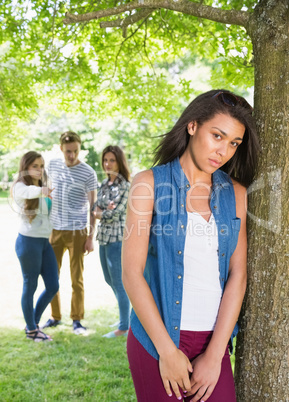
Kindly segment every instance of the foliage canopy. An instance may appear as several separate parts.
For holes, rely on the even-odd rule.
[[[116,17],[108,17],[105,22],[93,21],[66,26],[63,22],[67,10],[74,13],[85,13],[129,3],[128,1],[98,1],[18,0],[13,1],[3,0],[0,6],[0,104],[1,134],[4,146],[12,146],[25,130],[19,121],[36,119],[39,109],[48,103],[56,116],[66,112],[79,111],[89,118],[93,125],[111,118],[115,123],[114,132],[124,131],[120,138],[112,135],[112,140],[121,141],[123,145],[131,145],[138,160],[142,151],[157,142],[151,138],[167,131],[179,114],[181,109],[197,94],[203,90],[195,71],[191,67],[198,60],[204,66],[209,65],[204,81],[207,86],[222,87],[242,92],[253,85],[252,46],[245,29],[232,25],[226,25],[168,10],[155,10],[124,30],[117,27],[102,26],[115,23]],[[203,4],[228,9],[245,9],[252,10],[257,2],[252,0],[205,0]],[[125,12],[125,17],[134,17],[137,12]]]

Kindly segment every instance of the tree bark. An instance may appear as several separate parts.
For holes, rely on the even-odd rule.
[[[252,401],[258,402],[271,401],[282,402],[289,401],[288,372],[289,328],[288,324],[289,310],[288,274],[289,260],[289,187],[288,183],[289,161],[289,10],[287,1],[261,1],[250,21],[249,32],[253,42],[255,70],[255,108],[258,129],[262,150],[255,182],[249,191],[248,226],[248,286],[241,316],[241,330],[238,336],[235,374],[238,402]]]

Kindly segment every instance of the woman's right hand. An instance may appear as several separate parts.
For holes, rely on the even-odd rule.
[[[192,366],[189,360],[185,354],[180,350],[176,348],[173,352],[164,354],[165,355],[160,356],[159,363],[160,374],[163,382],[164,387],[168,396],[172,396],[172,390],[178,399],[182,401],[182,396],[180,392],[180,388],[185,392],[189,392],[191,388],[189,373],[192,373]]]
[[[115,201],[110,201],[107,207],[108,210],[114,210],[116,207],[115,203],[113,202]]]
[[[42,187],[41,191],[44,196],[49,197],[51,193],[54,189],[52,189],[48,187]]]

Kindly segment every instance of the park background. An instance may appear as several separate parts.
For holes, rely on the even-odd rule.
[[[198,1],[142,0],[135,2],[127,0],[2,0],[0,4],[0,152],[1,241],[0,298],[1,304],[0,341],[0,401],[77,400],[119,402],[135,400],[126,358],[124,339],[109,344],[101,336],[118,317],[110,290],[103,282],[96,251],[87,258],[86,285],[86,323],[91,330],[88,337],[76,337],[72,334],[69,317],[70,281],[67,269],[62,272],[64,324],[53,330],[54,343],[43,346],[25,342],[20,306],[21,278],[14,252],[14,243],[17,233],[15,215],[7,202],[7,191],[17,169],[20,157],[27,151],[32,149],[43,153],[47,162],[58,150],[59,134],[68,129],[78,132],[83,139],[82,152],[84,159],[100,174],[100,151],[109,143],[121,145],[127,155],[132,173],[151,166],[154,149],[161,135],[170,129],[186,105],[199,93],[212,88],[226,88],[244,96],[253,104],[262,151],[257,170],[255,187],[250,189],[248,229],[248,287],[241,316],[241,331],[238,338],[235,370],[238,402],[256,401],[285,402],[289,401],[288,374],[288,325],[289,189],[288,185],[289,165],[289,3],[283,0],[202,0]]]
[[[6,401],[75,401],[79,400],[92,401],[104,400],[113,402],[122,401],[135,401],[134,393],[126,356],[126,342],[125,338],[109,341],[101,336],[111,330],[110,326],[118,322],[118,311],[115,297],[111,289],[104,281],[98,253],[98,245],[95,241],[95,251],[85,257],[84,285],[85,289],[85,317],[82,322],[88,329],[86,336],[76,336],[72,331],[72,322],[70,315],[71,285],[68,252],[64,255],[60,281],[62,310],[62,323],[58,328],[46,330],[55,339],[50,343],[36,343],[27,341],[24,330],[25,324],[21,308],[22,278],[21,269],[14,248],[17,235],[18,218],[11,206],[9,196],[5,193],[4,197],[0,199],[0,220],[2,226],[0,248],[1,261],[0,278],[0,300],[1,312],[0,335],[0,401]],[[41,323],[45,323],[50,316],[50,306],[43,313]],[[44,287],[41,277],[35,296],[35,300]]]
[[[76,338],[72,331],[70,312],[71,287],[68,252],[65,253],[60,278],[61,303],[63,312],[62,325],[46,332],[54,338],[53,346],[41,348],[37,344],[36,355],[32,345],[26,345],[23,316],[21,308],[22,278],[21,271],[14,247],[17,235],[18,219],[9,190],[16,175],[20,159],[24,152],[34,149],[42,153],[46,166],[52,158],[63,158],[59,145],[59,137],[62,132],[72,130],[80,134],[82,139],[80,159],[90,164],[96,172],[100,183],[104,176],[101,166],[101,151],[107,144],[119,144],[124,150],[128,159],[132,177],[139,171],[152,165],[153,149],[159,141],[159,135],[163,133],[154,128],[151,135],[146,131],[148,122],[143,120],[139,126],[126,117],[118,116],[115,123],[110,119],[99,121],[90,120],[81,110],[74,113],[65,110],[55,111],[54,105],[50,101],[38,110],[35,117],[27,121],[17,121],[19,136],[7,149],[3,147],[0,163],[0,217],[2,225],[0,248],[2,259],[2,268],[0,272],[0,297],[1,315],[0,334],[3,340],[0,344],[0,401],[34,401],[75,400],[117,402],[136,401],[127,361],[125,339],[103,340],[100,336],[109,331],[118,318],[117,304],[111,288],[105,283],[99,261],[98,244],[95,240],[95,251],[85,258],[84,282],[85,292],[85,318],[82,324],[88,327],[88,334],[84,341]],[[210,90],[209,78],[212,72],[212,64],[197,61],[184,70],[184,77],[190,80],[190,85],[196,93]],[[251,104],[253,100],[253,88],[241,89],[242,93]],[[35,301],[43,288],[43,280],[39,277],[39,285],[35,295]],[[42,324],[50,317],[50,306],[42,316]],[[15,349],[23,353],[19,361],[15,360]],[[75,349],[70,351],[67,343],[63,344],[64,336]],[[59,353],[60,348],[61,352],[57,367],[53,356]],[[140,138],[135,135],[131,138],[129,133],[133,129]],[[184,105],[183,99],[179,107],[179,113]],[[19,370],[20,361],[25,365]],[[114,365],[116,371],[111,375]],[[43,361],[39,369],[39,360]],[[59,383],[59,371],[62,375]],[[89,377],[86,370],[90,370]]]

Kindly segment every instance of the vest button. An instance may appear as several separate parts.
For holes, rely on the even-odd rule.
[[[176,301],[177,306],[180,302],[178,301]]]
[[[188,184],[185,186],[188,188],[191,186]]]
[[[184,227],[184,225],[181,225],[182,230]]]
[[[180,256],[182,253],[182,251],[179,250],[178,253]]]
[[[222,257],[226,256],[225,255],[225,253],[222,253]]]
[[[184,204],[181,204],[182,209],[184,206]]]
[[[219,232],[224,233],[224,229],[220,229],[222,230]]]
[[[173,328],[176,330],[178,330],[178,327],[176,326]]]
[[[217,209],[217,206],[215,204],[213,208],[216,209]]]
[[[180,275],[178,275],[178,279],[181,279],[183,277]]]

